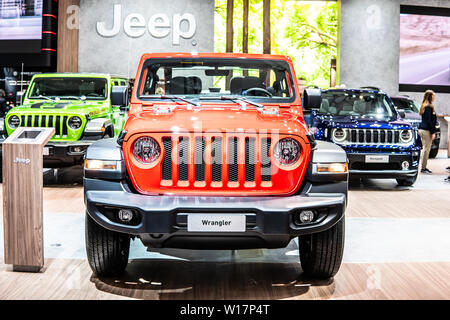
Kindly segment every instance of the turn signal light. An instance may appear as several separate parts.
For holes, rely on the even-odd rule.
[[[318,173],[346,173],[348,170],[348,164],[346,163],[328,163],[324,164],[317,164],[316,167],[318,169],[316,169]]]
[[[96,170],[113,170],[117,169],[117,161],[106,161],[102,160],[86,159],[85,162],[85,169]]]

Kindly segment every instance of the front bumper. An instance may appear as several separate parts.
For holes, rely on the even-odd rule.
[[[57,167],[74,165],[78,165],[82,163],[85,154],[87,149],[94,141],[85,141],[63,142],[53,142],[53,141],[46,144],[44,148],[44,167]]]
[[[418,167],[420,154],[418,151],[416,156],[411,153],[347,153],[349,164],[349,175],[354,178],[381,178],[381,179],[414,177],[418,172]],[[366,156],[388,156],[388,163],[366,163]],[[408,169],[402,169],[402,162],[407,161],[409,165]]]
[[[139,236],[144,243],[153,247],[192,248],[268,248],[285,247],[293,237],[319,232],[329,229],[341,219],[344,215],[346,204],[346,196],[342,194],[320,194],[298,195],[287,197],[221,197],[147,196],[124,191],[86,191],[85,196],[87,212],[97,223],[108,229],[133,235]],[[200,214],[246,214],[246,232],[187,232],[187,215]],[[135,225],[128,225],[120,222],[114,213],[123,208],[131,209],[138,215],[139,219]],[[314,222],[303,224],[295,223],[295,216],[302,210],[314,210],[317,217]]]

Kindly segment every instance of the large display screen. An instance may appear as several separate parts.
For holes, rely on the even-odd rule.
[[[42,35],[43,0],[0,0],[0,53],[28,53],[40,51]]]
[[[441,8],[407,7],[402,7],[400,21],[400,66],[399,73],[400,87],[406,89],[413,91],[422,91],[425,87],[439,90],[445,88],[450,90],[450,16],[446,16],[447,10]]]
[[[43,0],[12,0],[0,0],[0,40],[34,40],[42,38],[42,18]]]

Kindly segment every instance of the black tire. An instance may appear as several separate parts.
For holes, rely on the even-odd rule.
[[[299,249],[301,266],[305,275],[315,278],[323,279],[327,279],[334,276],[339,270],[342,260],[344,248],[345,230],[345,216],[338,223],[328,230],[310,235],[299,237]]]
[[[439,148],[434,148],[433,150],[433,147],[430,151],[429,156],[429,158],[433,159],[436,158],[437,154],[438,156]]]
[[[111,231],[104,228],[99,225],[86,213],[85,230],[86,250],[89,264],[94,273],[98,276],[118,276],[124,273],[128,262],[130,242],[130,236],[124,234]]]
[[[418,175],[417,173],[414,177],[401,179],[396,179],[397,183],[401,186],[411,186],[416,182]]]

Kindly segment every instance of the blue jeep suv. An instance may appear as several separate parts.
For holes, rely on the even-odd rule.
[[[347,153],[349,164],[349,178],[395,178],[398,184],[404,186],[410,186],[414,184],[417,178],[419,161],[422,144],[417,130],[407,122],[402,120],[389,96],[381,91],[369,89],[333,89],[321,91],[317,89],[313,89],[306,92],[306,98],[313,99],[315,93],[318,109],[313,109],[309,118],[309,126],[316,139],[330,141],[342,147]]]

